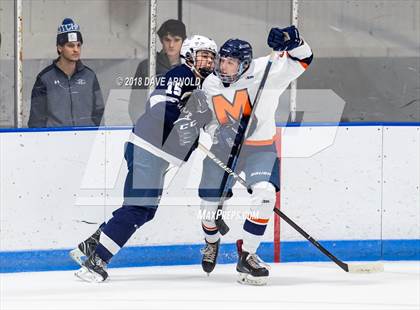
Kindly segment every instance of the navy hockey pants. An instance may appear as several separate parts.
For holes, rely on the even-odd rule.
[[[168,162],[131,143],[126,143],[125,158],[127,162],[128,172],[125,182],[124,189],[124,201],[122,207],[113,212],[113,216],[105,225],[102,230],[99,244],[96,251],[103,260],[108,261],[122,248],[136,230],[147,222],[153,219],[162,194],[165,174],[169,165]]]

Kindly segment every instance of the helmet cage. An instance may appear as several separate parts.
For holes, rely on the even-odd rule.
[[[215,67],[215,72],[216,74],[220,79],[223,83],[228,83],[230,84],[236,82],[248,68],[250,64],[250,60],[244,60],[242,61],[238,58],[237,58],[230,56],[225,56],[220,55],[216,58]],[[221,58],[229,58],[227,57],[232,58],[238,60],[239,62],[238,68],[236,73],[232,74],[233,75],[223,74],[220,70],[220,62]]]
[[[189,66],[193,71],[197,72],[200,76],[204,78],[213,72],[207,68],[197,68],[197,55],[199,51],[206,51],[211,53],[215,55],[217,54],[217,48],[216,44],[213,40],[203,36],[195,35],[185,40],[181,49],[181,58],[182,62]]]
[[[238,39],[230,39],[221,46],[217,59],[215,70],[216,75],[220,78],[223,83],[231,83],[236,82],[247,69],[250,65],[252,61],[252,48],[250,44],[246,41]],[[221,58],[228,58],[237,59],[239,62],[239,64],[237,72],[231,75],[223,74],[220,70],[220,62]]]

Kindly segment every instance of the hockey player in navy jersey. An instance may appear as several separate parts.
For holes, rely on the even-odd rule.
[[[237,160],[236,173],[244,171],[251,198],[252,205],[243,226],[242,239],[237,241],[238,257],[237,269],[240,283],[258,285],[265,284],[269,275],[268,266],[257,256],[256,252],[273,211],[276,195],[280,188],[279,165],[274,143],[274,137],[276,133],[275,116],[279,97],[291,82],[303,73],[312,60],[312,52],[307,43],[301,38],[297,29],[292,26],[283,29],[272,28],[268,37],[268,44],[276,53],[265,86],[255,111],[254,118],[249,122],[250,129]],[[269,58],[269,56],[253,59],[251,46],[248,42],[237,39],[230,39],[221,46],[216,64],[215,73],[209,76],[203,83],[203,89],[207,94],[214,119],[205,127],[213,138],[212,153],[226,164],[232,157],[231,151],[241,139],[237,138],[245,133],[245,126],[253,108],[254,100]],[[198,195],[202,198],[201,208],[202,222],[206,245],[202,252],[202,266],[204,271],[208,273],[212,272],[216,264],[220,241],[220,235],[214,217],[208,215],[215,214],[224,189],[223,178],[225,172],[210,158],[206,157],[203,164],[203,172]],[[230,188],[227,198],[232,195]]]
[[[82,266],[76,273],[79,278],[91,282],[102,282],[108,278],[106,267],[110,260],[124,245],[138,228],[153,219],[161,197],[165,174],[170,164],[178,166],[187,161],[193,151],[197,146],[200,128],[204,127],[211,118],[211,113],[203,96],[197,89],[201,87],[202,81],[214,70],[214,61],[217,51],[216,43],[207,37],[196,35],[185,40],[181,49],[183,64],[169,71],[164,78],[160,79],[156,88],[150,96],[146,106],[146,111],[138,120],[131,135],[130,141],[126,144],[125,157],[128,168],[128,172],[124,187],[124,201],[122,207],[113,212],[113,217],[106,223],[102,224],[94,234],[69,253],[71,257]],[[87,257],[84,261],[83,256]]]

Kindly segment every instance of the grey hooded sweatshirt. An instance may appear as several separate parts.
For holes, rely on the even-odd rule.
[[[76,65],[76,69],[73,75],[69,78],[57,65],[58,58],[51,65],[47,67],[38,74],[36,81],[32,90],[30,115],[28,123],[28,127],[52,127],[75,126],[99,126],[104,113],[104,103],[97,77],[93,70],[78,61]]]

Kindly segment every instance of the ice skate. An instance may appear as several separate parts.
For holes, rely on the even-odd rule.
[[[220,242],[220,238],[217,242],[213,243],[211,243],[206,240],[206,245],[202,250],[201,248],[202,258],[202,267],[205,273],[206,272],[208,276],[214,269],[216,265]]]
[[[98,283],[103,282],[108,279],[108,274],[106,270],[107,268],[107,263],[100,258],[98,254],[94,252],[88,258],[82,265],[82,268],[75,272],[75,276],[85,281],[89,282]]]
[[[69,254],[72,259],[78,264],[82,266],[87,257],[89,257],[95,250],[99,242],[99,238],[101,233],[101,226],[96,232],[87,239],[84,241],[78,244],[77,248],[71,250]]]
[[[251,254],[247,252],[242,250],[242,240],[237,240],[238,257],[238,261],[236,269],[239,273],[238,278],[238,282],[242,284],[255,285],[261,286],[262,285],[266,285],[269,274],[269,266],[260,259],[257,254]]]

